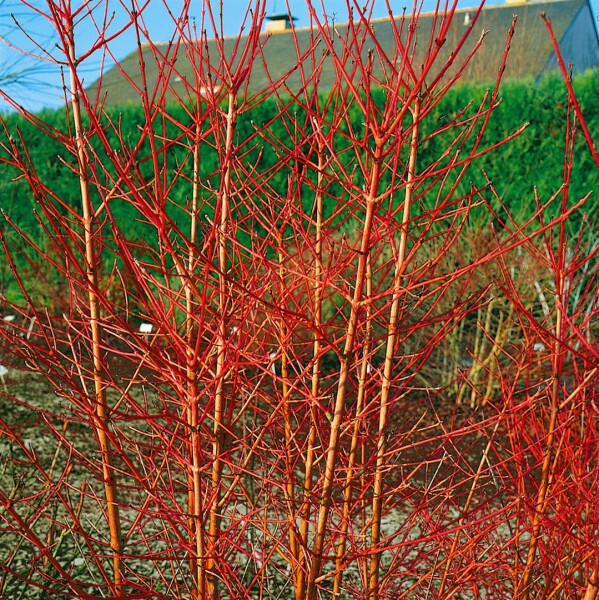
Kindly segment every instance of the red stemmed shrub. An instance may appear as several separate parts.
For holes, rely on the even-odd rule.
[[[247,11],[244,36],[208,45],[205,27],[218,30],[217,10],[204,2],[200,28],[193,29],[185,6],[166,54],[145,38],[144,5],[133,4],[127,24],[139,41],[139,78],[123,74],[126,85],[136,87],[143,113],[134,138],[123,135],[123,116],[105,107],[103,92],[87,94],[79,72],[82,59],[108,49],[110,26],[101,8],[50,0],[43,16],[55,26],[65,74],[65,127],[56,128],[15,105],[24,120],[62,148],[60,158],[72,179],[68,192],[57,191],[30,156],[27,135],[5,123],[0,167],[29,187],[38,227],[32,232],[6,214],[0,235],[14,293],[1,299],[16,318],[0,330],[5,361],[30,376],[9,382],[2,397],[1,594],[6,597],[269,598],[593,598],[597,582],[597,245],[590,222],[579,218],[588,199],[568,197],[576,117],[564,111],[564,184],[554,197],[526,199],[536,208],[518,220],[484,177],[472,176],[476,160],[524,131],[526,125],[498,143],[486,144],[484,134],[498,103],[503,66],[480,104],[464,106],[442,123],[429,118],[433,108],[455,84],[480,45],[468,27],[451,54],[441,49],[456,6],[437,12],[437,31],[417,34],[418,13],[395,21],[396,50],[390,57],[378,46],[368,11],[355,6],[351,26],[334,28],[311,9],[311,43],[297,49],[297,64],[256,92],[248,86],[252,73],[264,70],[263,1]],[[77,30],[83,20],[95,23],[99,39],[84,57],[76,53]],[[176,53],[194,64],[193,80],[180,78]],[[40,395],[27,388],[42,378],[49,393]],[[155,87],[147,83],[155,62],[160,70]],[[516,22],[506,35],[505,61]],[[48,285],[34,276],[42,264]]]

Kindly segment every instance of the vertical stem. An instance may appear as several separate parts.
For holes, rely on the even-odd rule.
[[[321,349],[320,330],[322,323],[322,236],[323,214],[323,189],[324,149],[322,143],[318,146],[318,169],[316,198],[316,230],[314,288],[314,299],[313,318],[315,332],[313,342],[313,361],[311,385],[311,408],[312,418],[307,443],[304,484],[304,497],[300,512],[300,536],[305,549],[308,543],[310,512],[310,499],[313,482],[313,467],[315,458],[316,430],[318,419],[316,403],[320,393],[320,355]],[[295,592],[297,600],[302,600],[305,596],[305,574],[303,569],[298,569]]]
[[[336,553],[336,565],[332,596],[333,600],[340,597],[343,574],[345,552],[350,518],[349,512],[353,489],[353,482],[355,475],[355,466],[358,455],[360,436],[360,427],[363,421],[363,412],[366,400],[366,385],[370,364],[370,345],[372,333],[372,305],[368,302],[367,307],[365,341],[361,362],[358,391],[352,435],[345,484],[339,540]],[[372,298],[372,268],[370,254],[367,262],[366,285],[366,298]]]
[[[208,591],[210,597],[216,597],[216,591],[214,578],[215,554],[219,536],[221,518],[219,512],[219,502],[221,491],[222,463],[225,429],[223,424],[224,408],[224,379],[227,366],[225,352],[227,302],[228,298],[227,279],[227,247],[226,242],[227,228],[229,224],[229,206],[231,187],[233,140],[237,115],[237,99],[235,93],[230,91],[228,98],[227,125],[223,171],[224,171],[219,204],[220,218],[218,237],[219,301],[219,312],[220,318],[217,348],[216,386],[214,405],[213,450],[213,459],[211,485],[211,502],[208,533],[210,548],[206,567],[208,578]]]
[[[551,412],[545,452],[541,473],[541,480],[537,496],[532,524],[532,530],[527,555],[525,570],[519,587],[522,591],[520,596],[521,600],[529,600],[530,596],[530,590],[534,565],[542,520],[545,514],[547,495],[550,486],[552,473],[551,465],[554,452],[553,447],[558,410],[559,379],[554,377],[551,394]]]
[[[541,526],[546,511],[548,500],[547,496],[552,482],[553,472],[554,443],[559,406],[560,384],[563,366],[564,336],[564,313],[567,309],[567,300],[565,291],[566,241],[565,220],[560,220],[557,255],[555,262],[555,275],[556,319],[552,358],[552,385],[550,393],[550,416],[544,458],[541,470],[541,476],[532,523],[532,529],[523,576],[517,591],[519,600],[529,600],[534,566],[539,539]],[[567,210],[572,162],[573,140],[573,126],[570,119],[571,106],[569,101],[567,110],[563,183],[561,197],[561,210],[563,215]]]
[[[595,564],[589,580],[587,586],[585,594],[582,600],[594,600],[598,597],[599,589],[599,558],[597,555],[595,559]]]
[[[486,361],[489,372],[484,396],[481,402],[481,406],[486,406],[491,398],[497,384],[497,371],[498,367],[497,358],[502,351],[510,333],[510,329],[514,307],[511,302],[506,314],[505,310],[501,310],[494,336],[493,347]]]
[[[287,351],[288,329],[283,317],[280,326],[281,330],[279,347],[281,358],[281,379],[284,425],[286,476],[285,494],[290,525],[289,530],[289,539],[292,570],[298,565],[299,547],[296,532],[295,499],[295,480],[293,464],[293,452],[292,447],[294,438],[291,421],[289,374],[289,360]],[[279,249],[278,253],[279,269],[279,279],[281,283],[280,298],[284,298],[285,292],[285,273],[283,265],[284,257],[282,250],[283,235],[279,234],[277,241]]]
[[[378,587],[380,563],[380,555],[378,548],[380,537],[383,496],[383,477],[387,444],[386,429],[392,371],[394,360],[397,323],[402,292],[403,274],[405,267],[405,258],[408,236],[408,223],[410,215],[417,154],[418,150],[419,118],[419,103],[416,99],[412,113],[413,117],[413,125],[408,168],[408,175],[404,201],[400,239],[394,279],[393,298],[390,313],[381,394],[379,420],[378,439],[376,453],[376,465],[373,488],[371,543],[371,556],[369,580],[369,599],[378,600]]]
[[[192,575],[195,579],[197,599],[205,598],[205,550],[204,533],[202,524],[201,460],[198,412],[198,395],[194,346],[194,325],[193,321],[194,305],[190,278],[195,269],[196,255],[195,247],[197,236],[198,201],[199,189],[201,125],[196,123],[193,153],[193,172],[191,218],[187,273],[183,282],[185,288],[186,308],[186,337],[187,359],[186,375],[187,379],[188,426],[190,431],[191,461],[190,485],[188,496],[188,513],[190,517],[190,530],[195,538],[195,554],[192,558],[190,564]],[[201,102],[198,102],[197,110],[200,111]]]
[[[75,131],[75,139],[79,172],[80,191],[82,207],[85,245],[85,261],[87,281],[88,305],[90,316],[96,414],[96,432],[100,448],[108,521],[113,562],[113,592],[115,596],[122,596],[123,590],[121,567],[122,541],[120,520],[111,450],[107,435],[109,410],[107,405],[105,379],[106,365],[102,350],[102,329],[100,321],[100,303],[97,295],[99,274],[99,258],[94,247],[93,218],[94,211],[92,206],[88,173],[88,166],[83,135],[83,126],[79,94],[79,84],[77,72],[77,60],[75,50],[74,32],[69,3],[66,19],[65,29],[69,59],[69,69],[71,93],[72,97],[71,102]]]
[[[479,386],[487,359],[486,355],[488,336],[491,336],[491,332],[492,318],[495,299],[492,297],[486,307],[486,313],[484,325],[477,318],[477,327],[473,358],[473,363],[470,372],[469,380],[471,384],[470,393],[470,401],[469,405],[471,409],[474,409],[477,403],[477,397],[480,393]],[[479,316],[481,310],[479,308]]]
[[[341,361],[332,424],[326,454],[325,470],[319,502],[319,508],[313,547],[313,560],[310,568],[306,596],[307,600],[315,600],[317,593],[316,581],[320,573],[325,539],[335,472],[335,467],[341,432],[341,426],[349,373],[356,335],[366,273],[367,259],[369,252],[371,233],[380,180],[383,155],[383,144],[377,140],[373,158],[373,166],[366,198],[366,210],[359,253],[358,269],[356,275],[350,313]]]
[[[447,383],[452,382],[452,390],[455,390],[458,405],[460,403],[461,391],[463,388],[463,381],[460,385],[459,373],[461,365],[461,361],[454,358],[460,356],[463,352],[464,344],[464,335],[466,319],[461,318],[458,325],[453,330],[448,350],[449,354],[449,358],[448,362],[452,365],[449,369],[449,373],[446,380]]]

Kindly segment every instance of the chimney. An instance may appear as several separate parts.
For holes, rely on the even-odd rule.
[[[266,25],[266,33],[278,33],[286,31],[291,29],[292,23],[296,18],[288,14],[274,14],[266,17],[267,22]]]

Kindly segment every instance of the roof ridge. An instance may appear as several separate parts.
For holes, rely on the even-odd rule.
[[[510,2],[505,2],[494,4],[485,4],[480,14],[492,10],[520,7],[523,6],[534,6],[544,4],[566,4],[570,3],[575,4],[581,3],[585,0],[513,0]],[[293,27],[280,32],[261,32],[260,36],[268,36],[285,34],[289,34],[295,31],[300,32],[312,30],[314,28],[310,25],[298,27]],[[388,16],[372,18],[367,22],[371,24],[381,23],[389,21],[393,18],[397,20],[402,18],[401,14],[394,15]],[[238,34],[219,36],[218,35],[208,38],[208,41],[219,39],[223,41],[243,37]],[[470,7],[460,7],[455,10],[455,14],[461,14],[478,10],[479,5],[474,5]],[[141,44],[142,47],[165,45],[173,42],[170,41],[159,41],[153,42],[149,41]],[[330,27],[342,28],[347,26],[353,21],[346,21],[337,23],[329,24]],[[430,11],[418,13],[418,17],[430,17],[441,12]],[[406,19],[412,18],[414,14],[404,14]],[[196,42],[201,40],[196,39],[189,41]]]

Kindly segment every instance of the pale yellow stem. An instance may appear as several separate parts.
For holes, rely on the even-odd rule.
[[[73,115],[82,207],[85,244],[85,260],[87,283],[88,303],[91,334],[96,412],[96,433],[100,449],[108,521],[113,562],[113,594],[120,597],[123,593],[121,566],[122,544],[121,527],[111,450],[107,434],[108,426],[107,415],[109,411],[106,398],[106,365],[102,350],[102,329],[100,321],[100,304],[97,296],[100,258],[94,246],[93,220],[94,212],[91,199],[87,159],[83,134],[83,124],[78,87],[77,63],[73,27],[72,21],[65,26],[69,56],[69,68],[72,99],[71,104]],[[70,5],[67,12],[70,14]]]
[[[402,284],[405,267],[405,260],[408,237],[408,225],[410,216],[418,147],[419,123],[419,102],[416,102],[412,112],[413,118],[407,181],[405,192],[399,248],[396,263],[393,291],[393,299],[390,311],[380,404],[378,435],[376,454],[376,467],[373,486],[372,521],[371,536],[371,557],[369,579],[369,600],[377,600],[378,596],[380,561],[380,554],[378,547],[380,541],[383,494],[383,483],[385,468],[385,456],[387,449],[387,437],[386,433],[393,365],[395,361],[395,352],[396,332],[400,305],[403,294]]]

